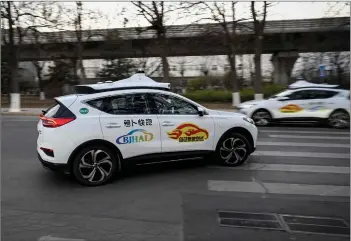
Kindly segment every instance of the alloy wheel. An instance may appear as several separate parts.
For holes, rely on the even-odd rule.
[[[110,176],[112,170],[113,164],[110,155],[108,155],[105,151],[99,150],[91,150],[82,156],[79,163],[79,171],[82,177],[86,180],[91,183],[96,183],[101,182]]]
[[[225,140],[220,148],[220,156],[223,160],[226,163],[230,165],[234,165],[241,162],[245,157],[247,153],[247,149],[246,145],[244,141],[237,137],[233,137]]]
[[[271,115],[266,111],[262,110],[263,111],[257,111],[253,114],[252,118],[257,126],[265,126],[269,124],[271,119]]]
[[[348,114],[340,111],[334,113],[330,116],[328,121],[331,126],[335,128],[347,128],[350,124],[350,118]]]

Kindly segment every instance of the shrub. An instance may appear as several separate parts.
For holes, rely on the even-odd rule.
[[[189,91],[184,94],[184,96],[195,101],[202,102],[231,102],[232,100],[232,92],[227,90],[211,90],[205,89],[207,90],[201,90]],[[264,89],[263,91],[266,98],[275,94],[285,89],[285,87],[279,85],[273,84],[264,84]],[[245,88],[241,90],[240,91],[241,102],[249,101],[254,99],[254,95],[255,93],[253,88]]]
[[[187,85],[187,90],[190,91],[195,91],[203,89],[205,89],[209,86],[214,86],[222,84],[220,82],[221,80],[215,77],[211,76],[203,76],[189,80],[188,84]]]

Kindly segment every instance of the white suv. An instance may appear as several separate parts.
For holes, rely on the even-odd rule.
[[[289,89],[288,89],[269,98],[264,100],[255,100],[242,103],[239,107],[239,112],[245,114],[253,119],[258,127],[268,125],[273,122],[293,122],[297,121],[310,122],[324,122],[335,128],[345,128],[349,127],[350,121],[350,90],[340,89],[336,86],[310,83],[305,81],[299,81],[289,86]]]
[[[37,142],[37,149],[39,158],[44,167],[73,174],[80,183],[86,185],[100,185],[106,183],[128,163],[140,165],[165,161],[191,159],[202,157],[211,157],[220,164],[235,166],[242,164],[255,149],[258,131],[252,120],[243,114],[211,110],[204,107],[180,95],[170,92],[168,83],[158,83],[142,74],[135,74],[129,78],[115,82],[76,86],[76,94],[55,98],[56,105],[44,112],[37,126],[39,134]]]

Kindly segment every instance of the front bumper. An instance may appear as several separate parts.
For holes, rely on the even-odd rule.
[[[242,114],[246,115],[246,116],[251,118],[251,117],[253,110],[249,108],[238,108],[237,111]]]
[[[43,159],[40,155],[41,154],[37,153],[38,157],[39,160],[44,168],[54,172],[65,174],[70,174],[70,169],[68,164],[60,164],[48,162],[44,160]]]

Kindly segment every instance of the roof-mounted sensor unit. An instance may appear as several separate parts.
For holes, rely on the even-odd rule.
[[[137,73],[139,74],[135,74],[128,78],[113,82],[111,81],[102,83],[87,85],[76,85],[75,90],[76,94],[89,94],[103,92],[118,90],[129,89],[157,89],[169,91],[170,89],[170,83],[161,83],[157,82],[141,73]]]

